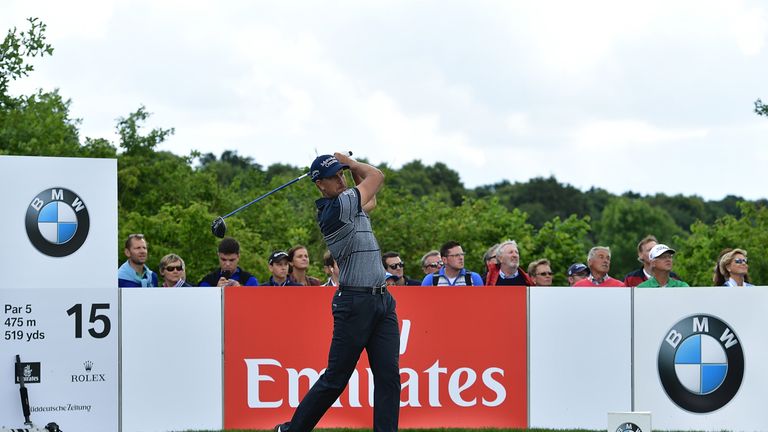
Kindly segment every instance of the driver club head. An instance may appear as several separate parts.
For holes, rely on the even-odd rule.
[[[213,235],[219,238],[223,238],[226,233],[226,225],[224,220],[222,217],[218,217],[211,223],[211,230]]]

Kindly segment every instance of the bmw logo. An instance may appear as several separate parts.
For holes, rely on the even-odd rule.
[[[25,221],[27,235],[34,247],[43,254],[54,257],[62,257],[70,255],[79,249],[86,240],[89,230],[89,215],[86,205],[77,194],[67,189],[58,187],[48,189],[41,192],[31,201],[27,209]]]
[[[669,398],[682,409],[696,413],[707,413],[718,410],[730,402],[739,390],[744,372],[744,355],[740,341],[728,324],[715,316],[702,314],[685,318],[676,323],[666,335],[659,350],[658,359],[658,370],[661,383]]]
[[[633,423],[629,422],[620,425],[616,430],[616,432],[642,432],[642,429],[637,425]]]

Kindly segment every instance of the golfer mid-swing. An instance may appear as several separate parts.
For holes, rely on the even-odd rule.
[[[370,165],[356,161],[339,152],[316,157],[310,168],[310,175],[323,197],[316,201],[318,223],[327,245],[340,269],[339,286],[332,299],[333,333],[326,370],[303,398],[290,421],[276,426],[276,432],[302,432],[312,430],[346,387],[363,349],[366,349],[374,379],[374,432],[397,431],[398,426],[400,395],[399,357],[399,331],[394,299],[386,289],[385,272],[381,264],[381,253],[367,213],[376,206],[376,194],[383,184],[384,176],[381,171]],[[356,186],[348,189],[343,171],[346,167],[350,170]]]

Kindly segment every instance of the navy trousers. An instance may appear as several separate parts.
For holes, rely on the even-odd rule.
[[[340,290],[335,293],[332,304],[334,322],[333,335],[326,370],[303,398],[296,410],[290,422],[280,425],[281,431],[300,432],[311,431],[344,390],[355,368],[363,349],[367,351],[370,365],[374,378],[374,394],[373,419],[375,432],[388,432],[397,431],[398,427],[400,397],[399,350],[399,327],[395,310],[396,302],[389,292],[379,294],[345,291]]]

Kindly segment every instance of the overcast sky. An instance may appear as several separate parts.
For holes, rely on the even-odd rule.
[[[26,28],[25,17],[38,16],[48,25],[47,38],[55,47],[54,55],[35,62],[36,72],[11,86],[14,95],[58,88],[63,96],[72,100],[71,115],[82,120],[80,137],[104,137],[116,144],[115,121],[143,105],[152,113],[151,126],[177,129],[162,148],[180,154],[234,150],[265,166],[277,162],[307,167],[315,155],[348,148],[375,163],[385,162],[394,168],[418,158],[427,165],[440,161],[458,172],[466,187],[552,175],[583,190],[596,185],[615,193],[634,192],[696,195],[717,200],[731,193],[751,199],[767,197],[768,119],[753,114],[753,102],[759,97],[768,102],[768,3],[756,1],[323,1],[69,0],[65,1],[1,0],[0,29]]]

